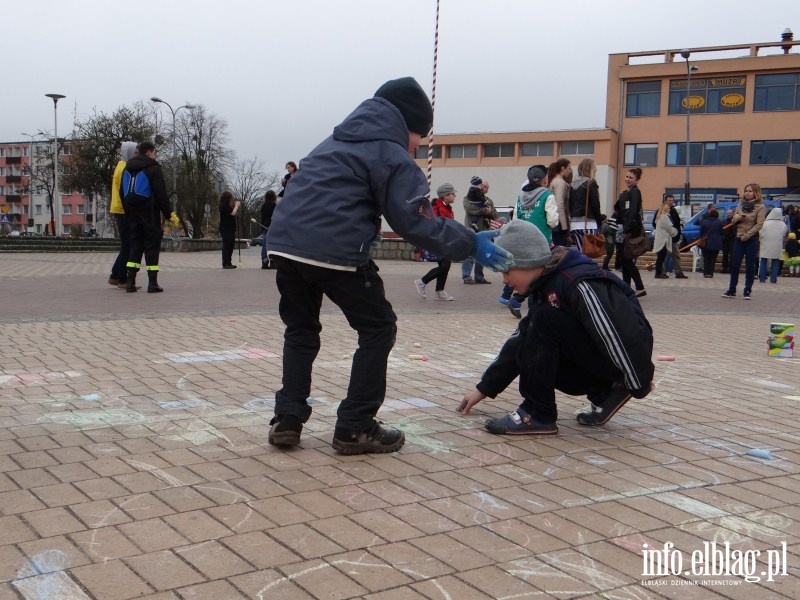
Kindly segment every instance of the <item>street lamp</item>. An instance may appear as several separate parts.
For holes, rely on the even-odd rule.
[[[153,96],[150,100],[155,103],[163,103],[170,109],[172,116],[172,136],[173,158],[172,186],[176,199],[176,206],[177,204],[177,157],[176,134],[176,113],[183,108],[189,109],[190,110],[195,108],[195,105],[188,103],[173,110],[170,104],[161,98]]]
[[[28,169],[29,167],[28,182],[28,196],[29,200],[28,209],[28,213],[29,220],[34,218],[33,199],[33,173],[34,141],[35,135],[29,134],[22,132],[21,135],[29,138],[29,161]],[[26,229],[27,231],[27,224]]]
[[[699,69],[695,66],[690,66],[689,62],[690,52],[688,49],[683,49],[680,53],[682,58],[686,60],[687,75],[685,101],[684,101],[686,112],[686,164],[684,194],[684,205],[689,206],[691,197],[690,172],[690,143],[691,139],[690,134],[691,94],[691,73]]]
[[[63,95],[54,93],[44,94],[53,100],[54,108],[54,185],[53,195],[51,197],[51,218],[50,225],[55,237],[57,230],[61,236],[61,204],[59,196],[58,146],[57,123],[57,101],[66,97]],[[55,223],[54,220],[54,211],[55,213]]]

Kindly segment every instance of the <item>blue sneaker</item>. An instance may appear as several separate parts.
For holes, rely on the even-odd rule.
[[[499,296],[498,302],[504,305],[506,305],[509,303],[509,299],[502,296],[500,298]]]
[[[502,435],[554,435],[558,433],[558,428],[556,423],[547,424],[536,421],[528,414],[520,408],[500,418],[488,419],[485,424],[485,427],[490,433]]]

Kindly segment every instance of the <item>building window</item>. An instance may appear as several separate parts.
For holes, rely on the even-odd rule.
[[[574,142],[561,142],[560,145],[561,155],[590,155],[594,154],[594,141],[578,141]]]
[[[777,111],[800,110],[800,73],[792,74],[757,75],[755,81],[754,111]]]
[[[427,145],[423,146],[419,146],[415,152],[415,159],[427,159],[428,155],[428,146]],[[433,145],[433,159],[442,159],[442,145]]]
[[[61,146],[59,150],[59,155],[62,156],[66,156],[71,154],[71,151],[69,146]]]
[[[44,187],[41,185],[37,185],[36,190],[36,194],[39,195],[43,194],[44,192]]]
[[[691,83],[691,89],[689,97],[690,110],[692,114],[733,113],[744,113],[746,76],[728,76],[716,78],[692,78]],[[670,80],[669,105],[669,114],[686,114],[686,79]]]
[[[38,204],[36,204],[35,207],[35,215],[42,215],[42,205]]]
[[[65,215],[71,215],[72,213],[72,205],[67,204],[63,204],[62,207],[62,214]]]
[[[76,214],[81,215],[83,215],[85,212],[84,207],[85,209],[84,205],[80,204],[76,205]]]
[[[658,144],[646,143],[648,144],[626,144],[624,148],[624,166],[657,166]]]
[[[28,147],[23,147],[23,156],[26,157],[29,155]]]
[[[554,144],[551,142],[529,142],[521,144],[521,156],[554,156]]]
[[[737,165],[741,164],[741,142],[694,142],[690,144],[690,164],[694,166],[704,166]],[[686,146],[685,142],[667,143],[667,151],[666,166],[686,166]]]
[[[515,143],[497,143],[495,144],[484,144],[484,157],[492,158],[509,157],[515,157]]]
[[[448,158],[477,158],[477,145],[454,145],[448,146]]]
[[[784,165],[790,162],[795,163],[800,162],[800,140],[768,140],[764,141],[752,141],[750,149],[750,165]]]
[[[647,82],[632,82],[627,84],[626,107],[626,117],[659,116],[660,112],[661,81],[649,81]]]

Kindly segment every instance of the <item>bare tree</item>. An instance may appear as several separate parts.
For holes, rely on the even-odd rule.
[[[228,139],[226,122],[206,109],[203,105],[199,105],[179,115],[176,122],[176,140],[178,159],[178,199],[175,211],[181,219],[186,234],[194,238],[203,238],[203,223],[206,205],[215,206],[215,183],[224,181],[224,175],[234,160],[234,153],[226,147]]]
[[[55,189],[55,157],[54,146],[49,143],[45,145],[40,143],[35,145],[35,156],[30,157],[29,165],[23,169],[23,173],[28,176],[28,185],[22,189],[23,194],[32,195],[35,188],[43,187],[47,196],[47,204],[50,214],[50,222],[47,229],[52,235],[56,236],[55,225],[55,210],[54,205]],[[64,154],[63,150],[66,144],[66,139],[59,137],[59,162],[61,163]],[[69,183],[62,178],[59,182],[62,192],[69,188]],[[62,171],[61,164],[59,166],[59,175]]]
[[[264,195],[268,189],[277,189],[280,179],[278,172],[266,172],[263,163],[256,158],[237,161],[228,169],[226,176],[227,187],[235,197],[241,201],[241,205],[237,215],[240,226],[239,236],[247,232],[247,237],[253,237],[251,218],[260,219],[260,210]],[[262,230],[258,226],[258,235]]]

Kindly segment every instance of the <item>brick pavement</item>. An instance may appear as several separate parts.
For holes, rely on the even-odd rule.
[[[323,345],[315,367],[312,401],[314,412],[297,450],[281,451],[266,444],[268,423],[280,377],[281,328],[270,272],[258,269],[257,248],[243,252],[242,270],[222,272],[217,253],[163,255],[165,295],[125,294],[104,284],[111,255],[1,255],[0,422],[0,600],[323,598],[415,599],[484,598],[800,598],[800,460],[798,359],[766,358],[767,323],[799,315],[800,279],[781,279],[777,286],[756,284],[753,302],[720,300],[725,280],[655,281],[646,276],[648,296],[642,301],[656,331],[656,354],[674,354],[675,362],[656,362],[656,391],[643,401],[632,401],[603,429],[578,428],[572,415],[584,406],[582,400],[559,395],[560,435],[543,439],[510,439],[486,433],[481,421],[518,405],[513,388],[463,417],[453,410],[516,323],[496,301],[500,286],[462,286],[455,271],[448,287],[456,302],[421,301],[410,282],[429,265],[385,262],[380,268],[399,318],[398,340],[390,360],[387,397],[379,417],[406,430],[407,444],[393,455],[341,457],[329,448],[337,403],[346,388],[355,336],[338,313],[325,306]],[[753,583],[740,576],[643,576],[643,545],[661,550],[670,542],[688,570],[693,556],[714,541],[720,549],[759,551]],[[761,576],[769,558],[786,562],[786,575]],[[770,460],[745,455],[752,448],[772,451]],[[430,356],[428,363],[407,359],[418,352]]]

